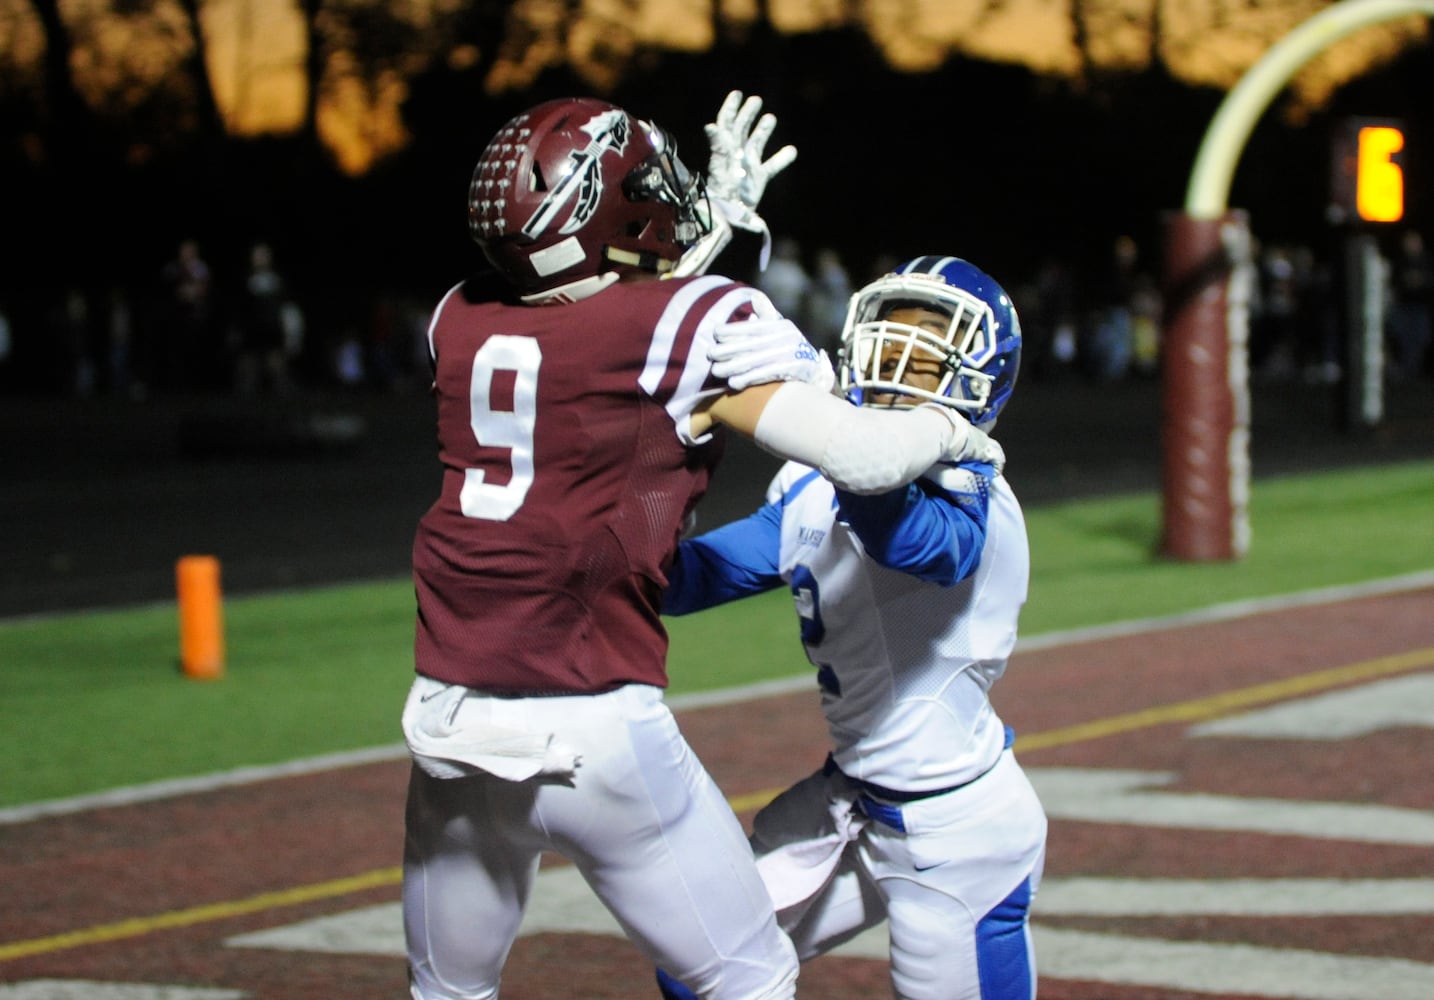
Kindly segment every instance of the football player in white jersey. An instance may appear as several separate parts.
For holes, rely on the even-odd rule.
[[[998,468],[978,462],[937,465],[914,484],[879,495],[858,495],[836,487],[810,467],[788,461],[771,483],[764,506],[748,517],[682,543],[664,600],[665,614],[684,614],[784,585],[792,590],[806,654],[815,667],[832,746],[824,766],[777,797],[756,815],[751,840],[765,883],[802,961],[820,955],[884,920],[889,922],[892,989],[903,1000],[1031,1000],[1037,984],[1027,915],[1043,871],[1047,821],[1038,797],[1012,754],[1012,736],[988,698],[1016,642],[1019,613],[1027,595],[1029,553],[1022,508]],[[950,408],[989,431],[1016,384],[1021,346],[1018,315],[1002,288],[980,269],[955,257],[925,256],[908,262],[854,294],[841,339],[840,388],[859,407],[890,408],[935,403]],[[691,996],[680,983],[659,972],[665,997]]]

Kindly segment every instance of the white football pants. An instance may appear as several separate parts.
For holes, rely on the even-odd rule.
[[[493,699],[476,695],[463,714],[514,730],[553,734],[582,757],[574,778],[567,784],[541,778],[510,782],[487,774],[439,780],[415,766],[410,776],[403,886],[403,908],[413,996],[419,1000],[488,1000],[498,997],[501,970],[518,931],[543,850],[555,851],[569,859],[646,956],[708,998],[719,1000],[789,1000],[794,994],[798,964],[791,941],[780,930],[741,826],[721,792],[687,744],[658,688],[632,685],[598,696]]]
[[[898,1000],[1031,1000],[1036,994],[1036,972],[1027,914],[1043,873],[1047,820],[1035,792],[1009,749],[989,772],[961,789],[909,803],[888,803],[906,832],[875,818],[858,815],[832,877],[804,903],[793,904],[779,913],[780,924],[790,933],[802,961],[823,954],[885,920],[889,921],[891,977]],[[828,775],[818,772],[787,790],[755,816],[752,844],[758,856],[782,847],[801,856],[802,846],[830,840],[834,831],[832,804],[853,800],[853,788],[839,772]]]

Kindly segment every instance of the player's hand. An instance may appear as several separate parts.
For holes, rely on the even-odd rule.
[[[719,325],[714,332],[715,341],[708,353],[714,375],[725,380],[733,391],[740,391],[753,385],[779,381],[799,381],[814,385],[828,393],[835,384],[835,373],[827,353],[816,349],[794,323],[779,314],[766,299],[756,299],[752,318]]]
[[[770,258],[771,236],[767,224],[756,210],[769,180],[792,162],[796,156],[795,147],[788,145],[769,158],[763,159],[764,148],[776,126],[776,117],[770,114],[759,116],[762,100],[755,96],[744,98],[740,91],[728,93],[715,121],[704,126],[711,147],[705,186],[713,215],[708,233],[690,247],[666,276],[674,278],[704,274],[731,241],[733,227],[761,235],[762,243],[759,255],[759,268],[764,271]]]
[[[954,462],[970,461],[989,465],[998,475],[1003,471],[1005,462],[1004,452],[1000,444],[983,431],[969,423],[963,415],[949,407],[938,404],[923,404],[934,408],[948,418],[952,424],[952,437],[945,456],[946,460]]]
[[[739,91],[730,91],[716,117],[716,121],[704,126],[711,150],[707,174],[708,196],[728,204],[722,206],[735,226],[753,231],[765,231],[756,210],[769,181],[795,160],[797,153],[795,146],[785,145],[770,157],[763,159],[765,148],[776,127],[777,119],[772,113],[761,114],[762,99],[755,95],[746,97]]]

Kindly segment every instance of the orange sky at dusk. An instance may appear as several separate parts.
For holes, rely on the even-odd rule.
[[[1069,78],[1081,69],[1071,19],[1072,0],[870,0],[857,6],[841,0],[767,0],[775,27],[787,34],[837,27],[853,8],[892,66],[914,72],[935,69],[955,51],[977,58],[1027,65],[1038,72]],[[1149,61],[1152,22],[1158,11],[1165,40],[1160,56],[1175,75],[1195,83],[1229,87],[1282,35],[1327,4],[1314,0],[1277,0],[1241,6],[1221,24],[1216,15],[1226,4],[1188,0],[1085,0],[1092,65],[1108,70],[1139,69]],[[559,0],[514,0],[510,16],[524,18],[534,40],[523,52],[507,53],[489,69],[488,86],[494,92],[524,88],[548,66],[570,60],[598,90],[612,81],[612,54],[642,50],[701,51],[711,44],[713,1],[728,23],[750,22],[758,9],[754,0],[586,0],[578,20],[565,19]],[[230,129],[241,134],[290,131],[302,114],[303,33],[299,14],[291,0],[206,0],[202,9],[212,83]],[[101,99],[112,81],[163,73],[173,66],[186,37],[178,12],[158,2],[146,29],[106,17],[103,30],[77,31],[77,78],[88,97]],[[355,173],[406,142],[398,110],[407,90],[399,77],[366,88],[331,66],[331,91],[321,107],[319,130],[346,169]],[[1290,88],[1305,107],[1318,107],[1341,83],[1392,57],[1409,44],[1427,43],[1428,24],[1417,16],[1364,30],[1340,43],[1305,70]],[[0,0],[0,59],[19,65],[39,59],[40,37],[27,0]],[[70,22],[96,24],[95,12],[109,9],[102,0],[69,0],[61,5]],[[415,18],[460,0],[414,0]],[[461,50],[444,55],[451,60],[492,60],[492,55]]]

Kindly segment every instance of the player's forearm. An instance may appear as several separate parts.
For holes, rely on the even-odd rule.
[[[860,408],[804,383],[785,383],[769,398],[752,435],[762,448],[780,457],[814,467],[839,488],[858,494],[881,494],[908,484],[948,454],[953,442],[953,420],[932,406],[888,411]]]

